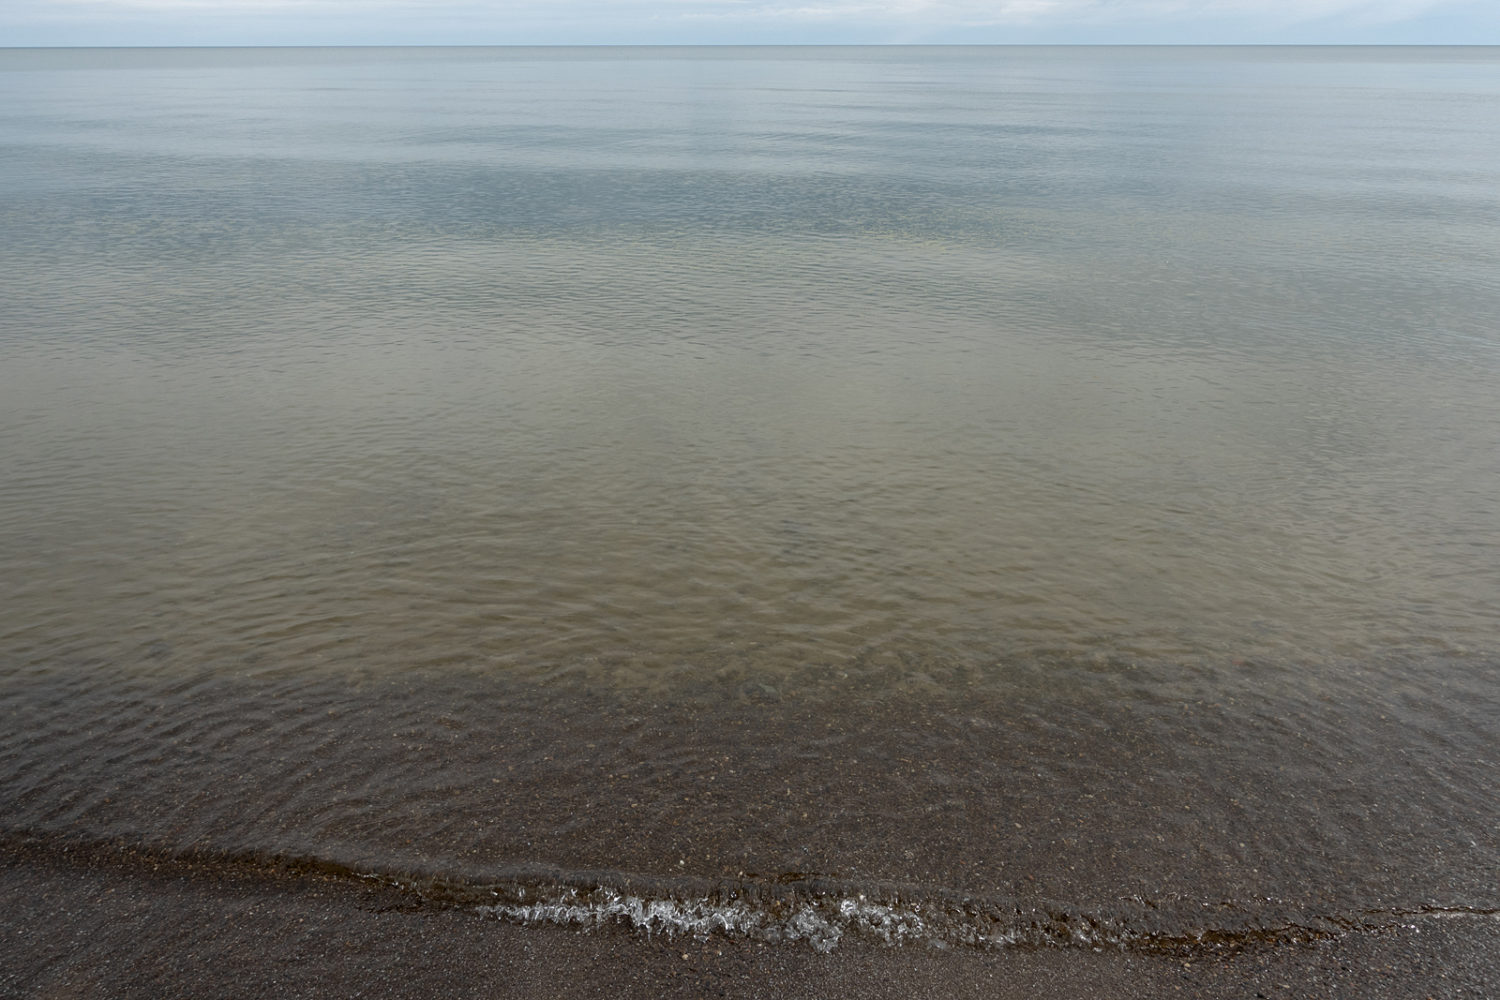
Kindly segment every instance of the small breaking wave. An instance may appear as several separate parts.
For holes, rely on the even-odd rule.
[[[716,880],[681,876],[664,878],[609,871],[570,872],[534,864],[514,865],[498,878],[475,872],[466,874],[381,870],[319,857],[203,850],[171,851],[148,846],[0,832],[0,852],[64,866],[97,866],[183,878],[315,879],[350,884],[377,884],[401,901],[387,911],[456,910],[523,925],[547,925],[591,931],[618,929],[654,937],[707,939],[715,936],[804,945],[824,954],[851,940],[880,946],[1080,948],[1192,954],[1300,944],[1352,934],[1392,931],[1439,919],[1500,919],[1500,906],[1434,902],[1332,914],[1284,900],[1215,901],[1135,899],[1085,908],[1049,901],[977,896],[934,885],[858,882],[797,872]]]
[[[764,941],[803,941],[822,953],[831,951],[849,933],[890,945],[923,940],[939,940],[919,913],[868,900],[863,896],[806,901],[784,913],[754,908],[742,902],[717,903],[710,900],[645,899],[601,887],[587,893],[568,888],[559,895],[530,902],[505,902],[476,907],[479,912],[522,923],[545,923],[594,929],[611,925],[623,925],[650,935],[706,937],[718,933]],[[991,943],[976,939],[973,943]]]
[[[691,880],[677,880],[652,892],[631,891],[620,886],[652,881],[623,875],[610,885],[593,873],[588,884],[406,885],[439,905],[463,908],[488,917],[528,925],[542,924],[591,930],[614,928],[669,938],[737,937],[768,943],[801,943],[826,954],[847,940],[884,946],[1078,948],[1184,953],[1241,951],[1251,947],[1299,944],[1356,933],[1382,932],[1442,917],[1500,919],[1500,908],[1428,904],[1402,908],[1367,909],[1354,913],[1319,913],[1274,900],[1228,902],[1132,900],[1108,909],[968,896],[935,886],[870,887],[870,892],[834,880],[801,875],[694,886]]]

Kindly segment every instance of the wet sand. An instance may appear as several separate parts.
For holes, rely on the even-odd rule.
[[[1500,983],[1500,918],[1443,919],[1292,944],[1146,951],[1072,948],[938,949],[922,945],[893,948],[856,943],[823,955],[801,944],[771,944],[714,936],[705,939],[649,937],[611,928],[594,932],[512,925],[459,910],[419,906],[400,889],[307,873],[215,870],[121,854],[38,852],[11,844],[0,863],[0,893],[7,918],[0,925],[0,997],[40,997],[638,997],[1119,997],[1288,998],[1292,997],[1447,998],[1493,996]]]

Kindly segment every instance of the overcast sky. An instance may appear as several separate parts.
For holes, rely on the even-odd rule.
[[[0,0],[0,45],[279,44],[499,44],[1060,42],[1069,43],[1500,43],[1500,0]]]

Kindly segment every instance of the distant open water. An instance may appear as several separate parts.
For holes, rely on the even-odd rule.
[[[516,920],[787,941],[1239,948],[1500,912],[1500,244],[1500,57],[1493,49],[720,48],[712,49],[0,50],[0,849],[234,871],[291,868],[400,886],[416,902]]]

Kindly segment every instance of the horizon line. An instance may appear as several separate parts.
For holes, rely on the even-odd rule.
[[[24,51],[46,49],[142,50],[153,49],[292,49],[339,48],[364,49],[452,48],[457,49],[497,48],[571,49],[582,48],[740,48],[744,49],[789,48],[1294,48],[1500,48],[1500,42],[1136,42],[1052,42],[1030,41],[1001,42],[679,42],[473,43],[297,43],[193,44],[174,43],[117,45],[71,44],[0,45],[0,51]]]

